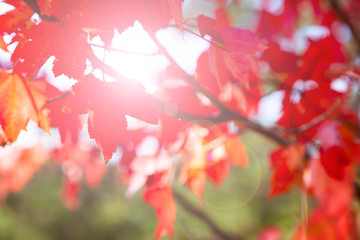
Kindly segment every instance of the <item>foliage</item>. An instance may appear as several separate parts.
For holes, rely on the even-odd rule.
[[[280,145],[268,156],[272,171],[269,198],[285,194],[295,187],[301,192],[303,210],[293,233],[293,239],[357,239],[356,217],[357,213],[355,204],[359,189],[357,171],[360,156],[358,110],[360,34],[355,27],[359,22],[357,15],[360,5],[356,0],[343,1],[295,0],[284,1],[280,8],[274,8],[273,1],[260,1],[258,8],[246,9],[254,15],[247,29],[236,27],[232,10],[243,5],[242,1],[209,1],[216,6],[212,16],[200,14],[194,19],[183,18],[183,0],[111,0],[105,1],[88,0],[64,1],[36,0],[5,0],[13,9],[0,16],[1,30],[0,48],[7,52],[11,46],[17,45],[11,55],[11,66],[1,65],[0,76],[0,109],[1,141],[4,155],[0,164],[0,197],[5,200],[9,192],[19,191],[40,167],[50,159],[63,167],[63,184],[62,197],[67,207],[77,209],[82,179],[90,186],[97,186],[106,170],[102,157],[107,163],[120,147],[122,153],[119,169],[120,177],[128,186],[125,196],[130,197],[142,187],[144,201],[154,208],[158,221],[155,233],[156,239],[166,236],[173,237],[177,206],[175,200],[196,217],[203,220],[220,239],[235,239],[232,235],[223,231],[200,210],[194,207],[180,194],[172,188],[176,179],[188,186],[202,205],[205,201],[204,191],[207,179],[216,186],[221,186],[233,166],[250,168],[249,153],[239,136],[245,131],[252,130]],[[92,39],[100,37],[105,51],[118,51],[110,46],[116,30],[122,32],[133,25],[135,21],[139,22],[157,47],[156,55],[163,55],[168,61],[168,67],[158,78],[155,91],[151,93],[140,83],[124,77],[94,54]],[[164,28],[177,28],[182,34],[191,33],[209,43],[209,48],[198,57],[195,74],[190,74],[179,65],[157,37],[157,33]],[[31,148],[22,148],[13,143],[31,119],[45,132],[58,127],[63,146],[49,151],[37,145]],[[283,93],[281,116],[273,127],[265,127],[255,120],[262,100],[274,92]],[[41,68],[48,60],[53,61],[52,73],[56,76],[63,74],[78,81],[69,92],[63,92],[50,84],[46,76],[39,74]],[[136,150],[150,137],[160,143],[152,155],[142,156]],[[315,24],[324,34],[308,35],[303,44],[297,44],[298,35],[307,27],[314,29]],[[257,239],[281,239],[280,229],[270,227],[261,233]],[[91,138],[95,140],[98,148],[84,141],[79,134],[84,125]],[[102,79],[86,72],[87,62],[104,73]],[[311,197],[317,203],[308,211],[308,201]],[[130,120],[137,123],[135,128],[130,127]],[[106,81],[106,76],[110,76],[117,81]],[[351,33],[351,39],[346,37],[346,33]],[[39,17],[34,21],[34,13]]]

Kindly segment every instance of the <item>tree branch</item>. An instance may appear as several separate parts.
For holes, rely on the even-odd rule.
[[[224,122],[229,121],[235,121],[250,128],[255,131],[262,134],[267,137],[273,140],[279,144],[283,146],[288,146],[291,144],[281,136],[272,131],[267,129],[260,125],[256,123],[251,121],[241,114],[236,112],[229,108],[216,97],[211,94],[198,82],[190,75],[185,72],[175,61],[172,57],[157,39],[155,35],[152,31],[145,28],[150,36],[158,47],[160,52],[169,60],[170,64],[177,68],[180,73],[181,73],[184,80],[186,82],[191,86],[192,86],[194,90],[202,94],[208,98],[214,106],[218,108],[221,112],[220,113],[221,119],[224,119]]]
[[[360,32],[358,31],[357,30],[355,26],[351,21],[347,15],[342,10],[338,0],[329,0],[329,2],[331,6],[334,11],[343,22],[348,26],[352,33],[354,39],[357,45],[358,51],[360,50]]]
[[[327,119],[328,118],[333,114],[340,105],[341,102],[338,98],[333,105],[329,107],[329,109],[323,113],[314,118],[310,121],[296,128],[288,129],[280,127],[277,127],[278,130],[291,134],[298,134],[310,129],[316,126]]]
[[[48,103],[62,99],[63,99],[70,95],[71,92],[69,91],[70,92],[65,92],[65,93],[59,96],[46,100],[46,103]]]
[[[278,135],[272,130],[267,129],[260,125],[251,121],[239,114],[229,109],[216,98],[212,97],[218,104],[221,111],[219,114],[212,116],[203,116],[195,115],[176,110],[178,111],[176,116],[187,122],[196,122],[204,126],[208,123],[218,124],[233,121],[237,122],[265,136],[274,141],[282,146],[288,146],[291,144],[289,142],[279,135]],[[103,62],[94,55],[88,57],[94,68],[102,70],[104,67],[104,69],[108,75],[116,79],[119,79],[123,77],[120,73],[110,66],[106,64],[103,67]],[[202,93],[211,96],[199,83],[193,80],[191,76],[187,75],[190,80],[190,76],[191,77],[191,81],[195,83],[196,88],[202,89]],[[162,111],[165,107],[161,101],[157,101],[157,104],[160,108]]]
[[[41,10],[36,1],[37,0],[23,0],[32,10],[40,16],[42,20],[49,22],[59,22],[60,20],[54,16],[50,16],[44,15],[41,14]]]
[[[179,203],[182,207],[184,209],[194,216],[201,220],[204,224],[205,223],[208,228],[221,239],[224,240],[240,240],[244,239],[241,237],[237,237],[230,235],[219,228],[215,222],[211,219],[202,211],[192,205],[188,200],[175,190],[173,188],[173,195],[177,203]]]

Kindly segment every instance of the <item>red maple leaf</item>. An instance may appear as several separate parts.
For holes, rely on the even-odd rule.
[[[88,127],[90,136],[95,139],[101,150],[107,162],[116,150],[120,142],[124,142],[128,138],[127,127],[127,123],[125,115],[129,115],[149,123],[157,124],[158,120],[158,114],[152,97],[146,93],[142,85],[131,80],[125,79],[121,79],[117,82],[103,82],[92,76],[86,76],[82,82],[75,85],[72,90],[74,95],[70,101],[70,108],[76,113],[89,113]]]
[[[284,149],[282,148],[275,151],[271,154],[271,165],[274,170],[272,176],[271,185],[270,196],[275,196],[279,194],[287,192],[295,185],[302,186],[302,162],[304,151],[301,145],[294,145]]]
[[[150,205],[155,208],[156,215],[158,219],[158,223],[156,228],[155,239],[159,239],[166,234],[170,237],[173,237],[173,230],[175,222],[176,214],[176,207],[171,190],[169,186],[159,187],[148,189],[145,192],[143,196],[145,202],[146,202]]]

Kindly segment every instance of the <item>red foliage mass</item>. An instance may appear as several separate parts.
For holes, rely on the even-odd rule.
[[[109,0],[105,1],[87,0],[29,0],[23,1],[5,0],[15,8],[0,16],[0,49],[11,54],[11,70],[0,69],[0,145],[12,144],[31,119],[47,133],[52,126],[59,129],[63,146],[49,152],[39,147],[24,149],[8,146],[1,150],[9,158],[0,158],[0,200],[4,200],[9,192],[18,192],[49,157],[62,166],[64,178],[62,199],[71,210],[79,207],[82,178],[91,188],[99,183],[105,171],[104,159],[107,163],[120,146],[123,156],[119,164],[121,179],[128,184],[127,198],[144,186],[144,201],[153,207],[158,220],[155,237],[173,236],[176,213],[176,207],[171,188],[175,172],[179,171],[179,182],[187,185],[200,199],[204,199],[204,189],[207,178],[216,186],[223,184],[232,166],[248,167],[249,163],[247,151],[238,135],[244,130],[251,129],[281,144],[270,156],[271,174],[270,197],[286,193],[296,186],[316,200],[316,205],[311,211],[308,226],[300,222],[293,239],[301,239],[306,235],[307,239],[356,239],[353,203],[355,197],[356,171],[360,162],[358,98],[353,94],[359,87],[358,53],[353,50],[360,47],[360,36],[357,29],[359,4],[357,0],[324,2],[317,0],[286,0],[279,9],[270,11],[271,1],[263,1],[257,12],[257,26],[251,26],[256,30],[235,27],[227,0],[215,1],[214,18],[203,15],[196,16],[194,27],[182,14],[182,0]],[[108,65],[106,73],[115,78],[116,82],[109,82],[84,73],[89,63],[96,69],[104,70],[106,63],[98,65],[89,41],[98,35],[104,43],[104,49],[110,50],[115,31],[122,32],[139,20],[145,30],[158,46],[159,52],[169,59],[168,71],[161,75],[157,92],[149,94],[142,84],[121,76]],[[191,32],[209,42],[210,47],[199,56],[194,76],[180,68],[157,39],[156,31],[170,26],[178,28],[182,33]],[[253,120],[258,112],[258,104],[269,91],[283,91],[282,114],[274,128],[266,128]],[[40,69],[50,57],[55,57],[53,71],[55,76],[63,74],[78,81],[69,92],[61,92],[38,75]],[[299,27],[308,23],[322,25],[328,34],[315,39],[308,36],[301,52],[297,50],[296,37],[301,32]],[[79,134],[84,124],[84,113],[87,117],[87,130],[99,149],[83,143]],[[260,234],[258,239],[280,239],[282,234],[276,227],[270,227]],[[144,155],[139,154],[147,136],[156,141],[152,154]],[[340,21],[344,22],[353,35],[354,42],[344,38],[346,31],[339,27]],[[339,80],[347,86],[342,91],[334,87]],[[131,130],[129,116],[138,123],[137,128]],[[17,44],[13,53],[9,47],[13,42]],[[31,20],[35,12],[40,21]],[[174,155],[181,156],[182,161],[174,160]]]

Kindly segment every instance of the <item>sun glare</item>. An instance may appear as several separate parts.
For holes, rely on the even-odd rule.
[[[139,22],[135,22],[133,26],[121,33],[116,32],[112,42],[111,49],[108,51],[99,46],[103,46],[104,44],[99,37],[96,37],[90,42],[97,46],[92,46],[95,54],[98,58],[105,61],[105,63],[113,68],[125,77],[142,83],[148,92],[152,93],[156,90],[158,75],[167,68],[168,62],[166,58],[158,52],[158,48]],[[195,71],[196,61],[198,57],[208,46],[207,42],[187,33],[182,34],[181,32],[175,29],[170,28],[157,32],[157,38],[162,43],[166,43],[164,45],[169,52],[183,69],[190,73]],[[103,74],[102,70],[98,69],[92,72],[97,77],[103,79]],[[105,70],[105,81],[116,81],[112,77],[107,75]]]

